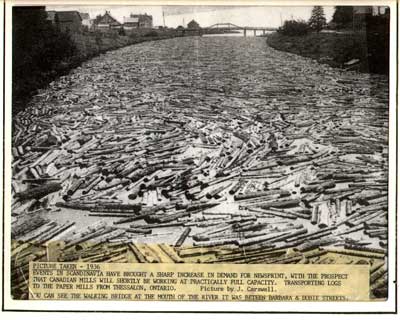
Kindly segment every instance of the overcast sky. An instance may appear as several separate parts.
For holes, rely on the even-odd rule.
[[[279,7],[263,6],[248,6],[244,7],[226,6],[47,6],[46,10],[54,10],[58,11],[67,10],[76,10],[89,13],[90,17],[94,19],[97,14],[103,14],[107,9],[118,21],[123,22],[123,18],[128,16],[132,13],[137,14],[142,14],[146,13],[153,16],[153,25],[158,26],[163,25],[163,11],[164,13],[166,26],[171,27],[176,27],[179,25],[185,25],[193,19],[197,21],[202,27],[207,27],[217,23],[231,23],[243,26],[276,27],[281,26],[281,20],[296,19],[308,20],[311,13],[312,7],[302,6]],[[328,22],[332,18],[334,7],[324,7],[325,14]]]

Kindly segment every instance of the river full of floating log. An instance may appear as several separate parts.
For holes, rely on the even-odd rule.
[[[199,252],[221,245],[232,250],[215,257],[206,262],[231,261],[254,263],[268,261],[262,250],[287,253],[290,248],[302,252],[317,248],[357,250],[365,254],[386,254],[388,193],[388,82],[387,77],[339,70],[302,57],[272,49],[260,38],[188,37],[140,44],[113,51],[92,59],[37,94],[27,109],[13,118],[12,236],[15,240],[45,245],[56,240],[63,240],[67,249],[87,242],[121,244],[134,244],[163,243],[178,251],[180,247],[198,247]],[[253,248],[257,253],[247,262],[244,248],[250,255]],[[114,260],[123,262],[127,259],[114,254]]]

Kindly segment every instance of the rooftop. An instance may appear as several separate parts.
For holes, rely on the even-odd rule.
[[[56,13],[59,22],[66,22],[73,21],[78,17],[81,21],[82,19],[80,13],[77,11],[57,11]]]

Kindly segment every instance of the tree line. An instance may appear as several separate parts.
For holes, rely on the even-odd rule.
[[[304,35],[310,32],[319,32],[326,28],[335,30],[346,29],[354,29],[355,25],[355,10],[353,6],[335,6],[335,10],[331,21],[327,23],[323,7],[321,6],[314,6],[312,10],[311,15],[308,21],[300,20],[286,20],[282,26],[278,30],[278,32],[288,35],[298,36],[299,35]],[[375,17],[370,17],[368,18],[364,17],[364,24],[367,24],[367,29],[369,28],[368,24],[372,25],[383,24],[387,23],[386,18]]]
[[[12,83],[13,113],[17,112],[23,108],[23,106],[32,94],[36,90],[45,86],[57,76],[62,66],[61,62],[67,60],[75,54],[76,48],[69,35],[61,32],[47,19],[47,14],[44,6],[35,6],[33,7],[26,6],[22,7],[13,7],[12,14]]]

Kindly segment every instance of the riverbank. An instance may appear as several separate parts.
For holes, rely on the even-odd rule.
[[[37,74],[32,73],[22,78],[17,79],[18,83],[17,89],[13,93],[13,105],[12,110],[13,116],[25,108],[32,96],[36,94],[38,90],[45,88],[48,84],[59,77],[68,74],[73,69],[79,66],[85,61],[101,54],[127,46],[149,41],[154,41],[174,38],[182,35],[172,31],[156,31],[142,35],[138,34],[124,35],[119,35],[103,33],[81,33],[71,34],[70,37],[74,46],[73,54],[53,65],[50,69],[45,72],[41,72]]]
[[[342,71],[299,56],[272,49],[262,37],[184,37],[161,41],[151,41],[106,53],[87,61],[64,77],[57,79],[32,100],[32,104],[14,118],[15,128],[12,133],[13,168],[11,217],[14,248],[12,255],[13,274],[12,293],[14,298],[28,297],[28,262],[45,260],[44,253],[51,252],[46,261],[70,262],[167,263],[303,263],[358,264],[374,259],[371,266],[375,281],[371,283],[371,297],[387,297],[386,266],[387,257],[388,131],[389,114],[387,77]],[[54,251],[45,249],[50,243],[61,243]]]
[[[389,43],[388,39],[389,35],[363,32],[323,33],[311,33],[304,36],[286,36],[276,32],[267,37],[267,42],[272,48],[296,54],[316,60],[321,63],[327,64],[334,67],[356,70],[363,72],[367,72],[383,74],[388,74],[389,66]]]

